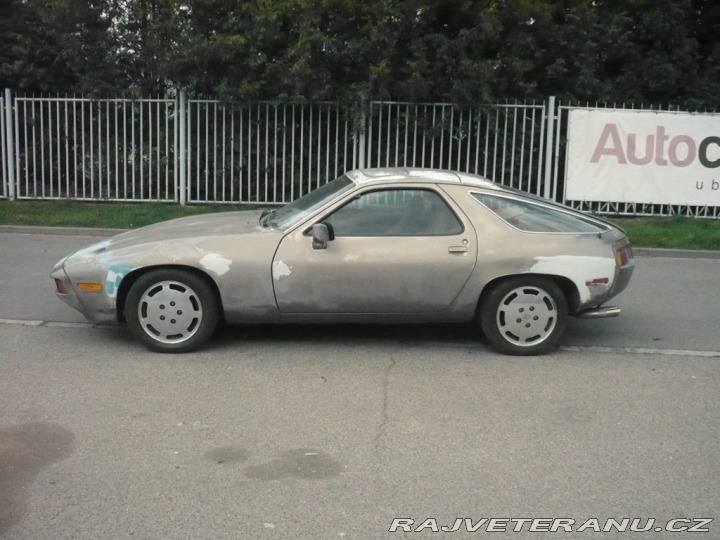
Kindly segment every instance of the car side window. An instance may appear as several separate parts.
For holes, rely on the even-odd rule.
[[[567,212],[545,205],[532,203],[509,197],[505,197],[479,193],[472,193],[473,197],[483,204],[510,225],[522,231],[529,232],[554,233],[591,233],[595,234],[607,231],[609,227]]]
[[[335,236],[439,236],[460,234],[463,230],[463,225],[444,200],[434,191],[426,189],[393,189],[366,192],[345,205],[322,221],[333,226]]]

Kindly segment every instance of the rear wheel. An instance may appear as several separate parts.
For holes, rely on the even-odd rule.
[[[560,287],[550,279],[536,276],[518,276],[499,283],[483,301],[480,312],[480,322],[484,333],[493,346],[502,353],[514,355],[534,355],[546,352],[553,348],[563,335],[566,326],[568,309],[567,301]]]
[[[128,326],[134,337],[153,350],[161,352],[187,352],[197,349],[210,338],[219,321],[219,304],[214,290],[204,278],[192,272],[180,269],[156,269],[143,275],[130,287],[126,303],[125,314]]]

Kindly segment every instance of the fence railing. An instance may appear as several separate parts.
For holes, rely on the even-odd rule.
[[[183,91],[174,99],[93,99],[82,97],[37,97],[13,96],[11,90],[5,90],[0,110],[0,199],[57,199],[194,203],[253,203],[267,205],[287,203],[353,168],[394,166],[444,168],[480,174],[497,183],[569,204],[583,210],[604,214],[720,216],[720,208],[602,202],[566,201],[564,194],[568,111],[582,106],[561,105],[551,97],[545,102],[466,106],[438,103],[371,102],[349,107],[335,103],[232,102],[207,99],[190,99]]]
[[[543,178],[543,149],[546,117],[545,104],[510,104],[481,107],[463,107],[445,104],[371,103],[367,122],[367,166],[374,167],[392,166],[441,168],[480,174],[500,184],[535,193],[541,194]]]
[[[80,98],[35,98],[17,97],[15,101],[15,162],[16,198],[95,200],[147,200],[174,201],[176,192],[175,175],[176,168],[174,150],[178,146],[175,125],[175,104],[173,100],[92,100]]]
[[[186,191],[188,202],[253,202],[271,204],[288,202],[340,175],[347,170],[361,166],[358,151],[360,140],[351,123],[349,113],[337,104],[225,103],[209,100],[187,100],[187,126],[179,136],[188,156],[178,164],[182,167],[185,163],[187,182],[181,182],[179,189]]]
[[[425,104],[370,102],[353,108],[333,103],[226,102],[191,98],[180,92],[177,99],[93,99],[81,97],[13,97],[7,89],[2,110],[2,198],[131,201],[161,201],[185,203],[239,203],[279,204],[289,202],[348,170],[363,167],[401,166],[446,168],[482,174],[502,184],[542,194],[546,113],[545,104],[511,104],[469,107],[447,104]]]

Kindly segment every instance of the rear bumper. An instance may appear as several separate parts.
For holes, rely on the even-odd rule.
[[[608,297],[608,299],[617,295],[626,289],[633,274],[635,266],[634,259],[632,259],[631,262],[624,266],[619,268],[612,288],[611,293]]]

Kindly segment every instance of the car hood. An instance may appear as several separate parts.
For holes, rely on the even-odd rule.
[[[181,218],[163,222],[122,233],[70,254],[56,264],[54,270],[62,266],[80,266],[87,264],[93,266],[110,267],[119,261],[151,261],[157,256],[156,262],[167,261],[169,256],[172,260],[179,260],[183,253],[193,253],[216,245],[222,237],[232,236],[258,239],[277,232],[260,226],[259,222],[262,211],[244,211],[226,212]]]
[[[213,236],[239,235],[265,231],[265,229],[258,224],[263,211],[258,210],[214,213],[181,218],[163,222],[122,233],[112,238],[106,246],[108,250],[125,248],[130,246]]]

